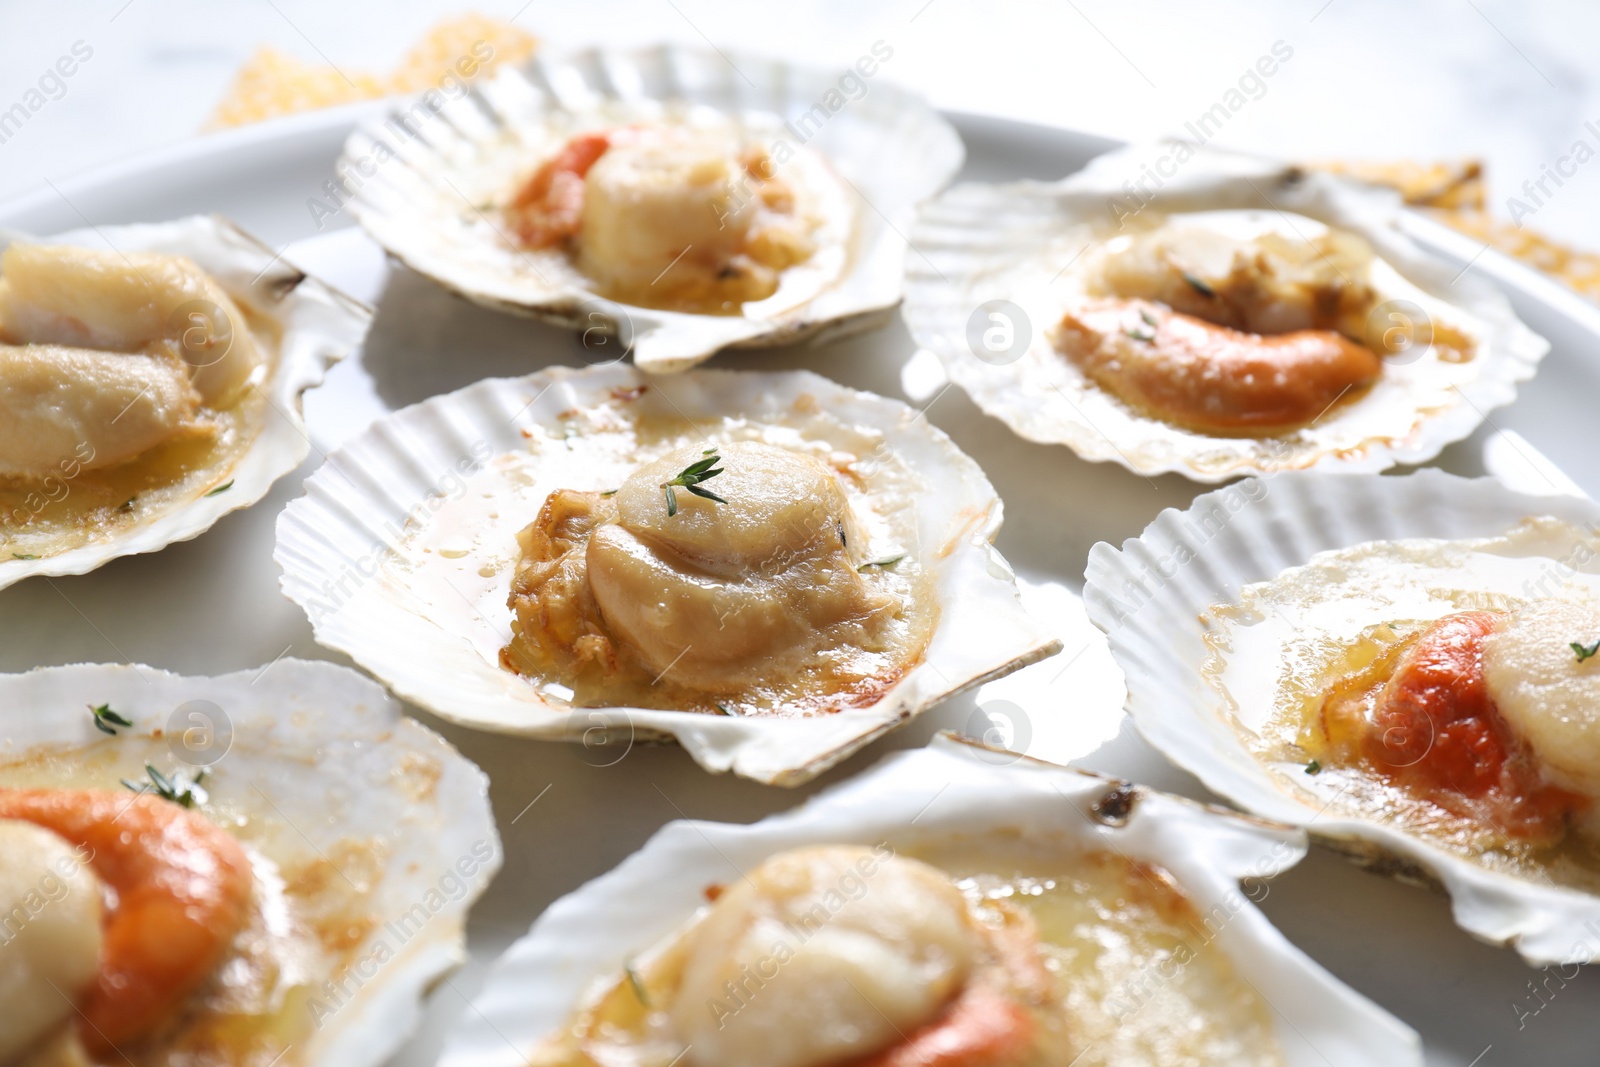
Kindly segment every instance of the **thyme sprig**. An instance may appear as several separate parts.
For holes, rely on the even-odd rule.
[[[858,566],[857,570],[864,573],[867,569],[876,567],[886,569],[891,568],[902,560],[906,558],[906,553],[901,554],[876,560],[867,561]]]
[[[1216,294],[1214,289],[1195,275],[1185,271],[1183,277],[1186,283],[1199,294],[1207,298],[1214,298]]]
[[[192,809],[199,803],[204,803],[206,795],[200,787],[207,774],[204,770],[200,771],[192,781],[185,781],[178,777],[169,777],[148,763],[144,766],[149,782],[135,782],[124,779],[120,780],[125,787],[139,794],[154,793],[164,799],[186,809]]]
[[[1140,308],[1139,315],[1144,327],[1124,328],[1123,332],[1128,336],[1141,342],[1148,343],[1154,341],[1156,337],[1156,330],[1159,325],[1158,320],[1147,310]]]
[[[1600,654],[1600,639],[1587,646],[1578,641],[1570,642],[1569,646],[1574,652],[1579,663],[1583,662],[1590,658]]]
[[[95,728],[106,735],[117,736],[117,728],[130,728],[134,726],[133,722],[115,711],[107,704],[102,704],[98,706],[89,705]]]
[[[725,499],[702,487],[701,483],[723,473],[723,469],[716,465],[722,461],[715,446],[702,452],[702,458],[689,465],[674,478],[662,484],[667,505],[668,517],[676,516],[678,509],[675,487],[682,487],[692,494],[719,503],[727,504]]]

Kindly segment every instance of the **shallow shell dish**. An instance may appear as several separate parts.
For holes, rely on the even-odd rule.
[[[418,272],[476,303],[614,337],[642,369],[666,373],[691,367],[723,348],[782,344],[808,337],[821,340],[880,325],[901,299],[906,232],[916,205],[942,188],[963,162],[963,148],[953,129],[920,98],[882,80],[893,48],[880,41],[855,66],[828,72],[742,54],[672,46],[541,55],[521,69],[505,69],[477,90],[453,99],[433,91],[353,133],[337,168],[360,223],[390,253]],[[504,210],[531,173],[576,135],[631,126],[681,127],[763,148],[816,222],[810,258],[783,271],[776,292],[724,314],[692,314],[606,299],[560,248],[523,248]],[[675,226],[689,225],[691,210],[672,211]]]
[[[1471,849],[1426,832],[1424,824],[1401,825],[1395,805],[1377,802],[1342,767],[1323,765],[1274,740],[1287,686],[1302,685],[1315,657],[1341,655],[1374,627],[1524,601],[1596,584],[1594,533],[1600,526],[1600,505],[1567,495],[1533,496],[1513,492],[1491,479],[1468,479],[1428,470],[1398,478],[1301,473],[1249,480],[1200,496],[1187,512],[1168,510],[1119,550],[1103,542],[1090,553],[1084,597],[1092,620],[1106,632],[1129,685],[1128,709],[1140,731],[1158,750],[1223,796],[1256,814],[1306,827],[1315,838],[1375,870],[1447,890],[1458,926],[1487,942],[1513,946],[1531,964],[1600,960],[1600,897],[1557,870],[1514,861],[1516,853]],[[1367,545],[1357,554],[1317,556]]]
[[[441,1067],[522,1067],[539,1041],[561,1031],[571,1013],[617,984],[625,965],[650,986],[654,952],[705,910],[717,887],[736,887],[770,856],[811,845],[856,845],[923,859],[955,875],[957,866],[973,869],[975,887],[989,874],[1022,873],[1021,899],[1046,897],[1098,857],[1174,887],[1198,913],[1170,952],[1189,963],[1147,975],[1109,948],[1098,959],[1104,999],[1075,986],[1081,1019],[1109,1023],[1112,1032],[1081,1061],[1097,1065],[1158,1062],[1134,1035],[1152,1025],[1204,1033],[1206,1020],[1181,1017],[1200,972],[1255,988],[1273,1009],[1265,1029],[1278,1054],[1239,1049],[1240,1034],[1230,1033],[1238,1058],[1162,1058],[1162,1062],[1274,1062],[1299,1065],[1421,1064],[1417,1038],[1407,1027],[1340,983],[1283,938],[1253,905],[1270,890],[1266,882],[1301,859],[1306,845],[1301,832],[1208,809],[1195,803],[943,735],[927,749],[894,754],[873,769],[788,812],[748,826],[674,821],[610,873],[553,904],[499,962],[445,1048]],[[874,886],[871,873],[840,883],[841,895],[870,903]],[[827,932],[803,925],[767,929],[773,944]],[[752,977],[743,980],[751,1006],[777,992]],[[1200,997],[1216,1008],[1228,1002],[1215,983]],[[749,973],[773,981],[772,969],[758,963]],[[837,918],[841,904],[827,903],[827,912]],[[1222,950],[1207,959],[1202,944]]]
[[[1280,470],[1326,468],[1365,472],[1424,462],[1477,427],[1489,412],[1513,400],[1517,383],[1531,377],[1549,345],[1516,319],[1503,295],[1470,271],[1450,268],[1419,248],[1396,226],[1402,206],[1396,194],[1280,163],[1171,141],[1114,150],[1058,183],[959,184],[924,208],[911,235],[905,315],[917,343],[940,357],[946,372],[980,407],[1031,441],[1065,444],[1086,460],[1117,462],[1141,475],[1176,472],[1203,483]],[[1163,223],[1212,237],[1252,240],[1263,234],[1294,244],[1353,236],[1370,246],[1371,306],[1359,331],[1373,351],[1387,350],[1371,388],[1342,390],[1297,429],[1204,433],[1141,412],[1097,384],[1057,349],[1052,339],[1064,313],[1095,290],[1106,258]],[[1152,342],[1165,326],[1147,313],[1121,331],[1136,341]],[[1339,274],[1330,284],[1352,284],[1335,261],[1318,252],[1309,263]],[[1464,361],[1443,339],[1458,334],[1472,355]],[[1216,295],[1206,283],[1185,272],[1182,278],[1208,299]]]
[[[302,393],[322,382],[327,367],[359,344],[370,321],[370,309],[300,272],[270,249],[219,216],[198,216],[165,223],[102,227],[41,239],[36,243],[73,246],[122,254],[147,252],[186,256],[215,281],[243,314],[265,359],[227,409],[228,430],[202,459],[186,455],[165,460],[173,471],[156,477],[140,464],[167,447],[164,443],[114,467],[83,469],[69,456],[46,478],[0,485],[0,589],[29,576],[82,574],[120,556],[154,551],[201,534],[225,514],[258,502],[278,478],[297,467],[311,449],[301,415]],[[191,330],[219,331],[214,306],[177,308],[200,316],[170,326],[185,346]],[[13,235],[0,241],[0,249],[34,240]]]
[[[288,1067],[370,1067],[388,1059],[420,1021],[422,996],[464,960],[465,913],[501,864],[500,842],[489,805],[487,778],[444,740],[409,717],[381,688],[351,669],[287,658],[267,667],[214,677],[184,677],[141,665],[74,665],[0,677],[0,786],[110,790],[134,798],[118,779],[145,781],[147,763],[182,787],[204,773],[196,812],[242,843],[254,874],[252,918],[222,961],[219,982],[200,986],[176,1030],[155,1039],[182,1047],[128,1047],[139,1062],[280,1063]],[[95,707],[105,708],[114,736],[96,729]]]
[[[978,467],[917,412],[901,403],[836,385],[814,374],[704,371],[657,379],[621,365],[580,371],[556,368],[519,379],[489,380],[395,413],[336,451],[279,518],[277,552],[284,592],[308,611],[318,642],[350,654],[395,692],[453,721],[486,730],[599,745],[673,736],[705,767],[781,784],[803,782],[890,729],[955,693],[1058,651],[1061,644],[1022,611],[1011,570],[990,544],[1001,523],[1001,503]],[[833,702],[797,716],[793,700],[769,706],[781,714],[745,714],[761,706],[672,703],[643,678],[652,709],[584,697],[544,676],[538,684],[501,665],[513,631],[508,601],[519,556],[517,537],[557,490],[615,491],[634,470],[686,441],[726,448],[745,440],[775,443],[827,465],[861,523],[851,559],[865,581],[895,583],[903,602],[926,621],[920,653],[899,662],[858,701]],[[706,507],[679,488],[682,509]],[[677,679],[673,660],[654,680]],[[654,505],[669,515],[657,490]]]

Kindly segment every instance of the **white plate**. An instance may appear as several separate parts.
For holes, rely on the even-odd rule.
[[[0,208],[0,224],[39,233],[221,210],[274,245],[317,237],[288,251],[294,263],[380,306],[367,352],[336,367],[305,404],[315,449],[310,462],[250,510],[226,517],[206,536],[151,556],[119,560],[88,577],[26,580],[0,594],[0,670],[87,660],[134,660],[197,675],[261,666],[284,654],[334,658],[314,644],[303,611],[281,597],[272,556],[274,519],[324,453],[382,413],[491,375],[508,376],[581,359],[566,333],[474,308],[403,272],[390,276],[381,254],[339,213],[320,235],[306,202],[322,198],[343,138],[371,106],[362,105],[231,132],[118,164]],[[425,718],[488,772],[507,854],[506,868],[474,912],[468,934],[474,962],[433,996],[425,1030],[394,1063],[400,1067],[430,1066],[491,960],[553,900],[610,869],[664,823],[682,817],[751,821],[799,802],[809,792],[862,769],[887,750],[921,744],[943,726],[1015,741],[1034,755],[1127,776],[1202,798],[1206,794],[1121,725],[1121,681],[1106,669],[1108,654],[1070,598],[1048,587],[1034,597],[1060,615],[1065,652],[978,695],[949,703],[798,793],[705,775],[678,749],[637,747],[608,768],[619,753],[478,735]],[[1514,1063],[1593,1064],[1591,1016],[1600,1010],[1600,976],[1583,975],[1536,1000],[1526,983],[1547,977],[1454,929],[1445,899],[1389,883],[1316,852],[1275,883],[1263,909],[1289,938],[1336,974],[1422,1032],[1431,1064],[1466,1067],[1493,1045],[1478,1067]],[[1200,487],[1173,476],[1149,480],[1021,440],[974,408],[959,389],[936,391],[927,415],[983,466],[1008,506],[998,546],[1024,578],[1078,589],[1090,545],[1137,535],[1162,506],[1185,507]],[[1429,249],[1502,284],[1521,318],[1554,344],[1538,378],[1493,419],[1495,428],[1514,428],[1596,494],[1600,489],[1592,426],[1600,385],[1600,311],[1554,283],[1424,219],[1411,218],[1406,229]],[[994,119],[952,115],[969,149],[964,179],[1058,178],[1112,145],[1102,139]],[[812,369],[851,386],[897,396],[911,342],[900,324],[829,346],[719,357],[712,366]],[[1443,455],[1448,470],[1480,474],[1489,427]]]

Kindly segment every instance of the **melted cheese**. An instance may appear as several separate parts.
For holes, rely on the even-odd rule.
[[[0,1006],[0,1062],[8,1062],[67,1025],[75,1014],[71,996],[89,987],[97,970],[102,938],[102,888],[83,857],[56,835],[25,822],[0,820]]]

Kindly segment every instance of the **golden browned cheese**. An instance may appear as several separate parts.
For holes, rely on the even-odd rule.
[[[1055,330],[1054,345],[1093,381],[1142,413],[1188,429],[1211,434],[1268,433],[1302,427],[1318,419],[1337,402],[1354,399],[1382,376],[1382,360],[1370,349],[1329,330],[1308,329],[1270,336],[1241,332],[1144,300],[1107,299],[1089,302],[1065,315]]]
[[[902,600],[858,570],[864,537],[835,471],[812,456],[766,444],[740,441],[720,449],[721,473],[704,485],[724,502],[699,497],[680,486],[673,490],[675,512],[670,514],[665,485],[706,454],[699,446],[679,449],[638,470],[612,495],[559,491],[548,497],[536,521],[518,535],[522,554],[511,588],[515,636],[505,655],[506,664],[526,674],[594,688],[613,683],[654,692],[636,699],[672,700],[691,694],[737,694],[806,676],[823,692],[838,692],[881,673],[904,629]]]

